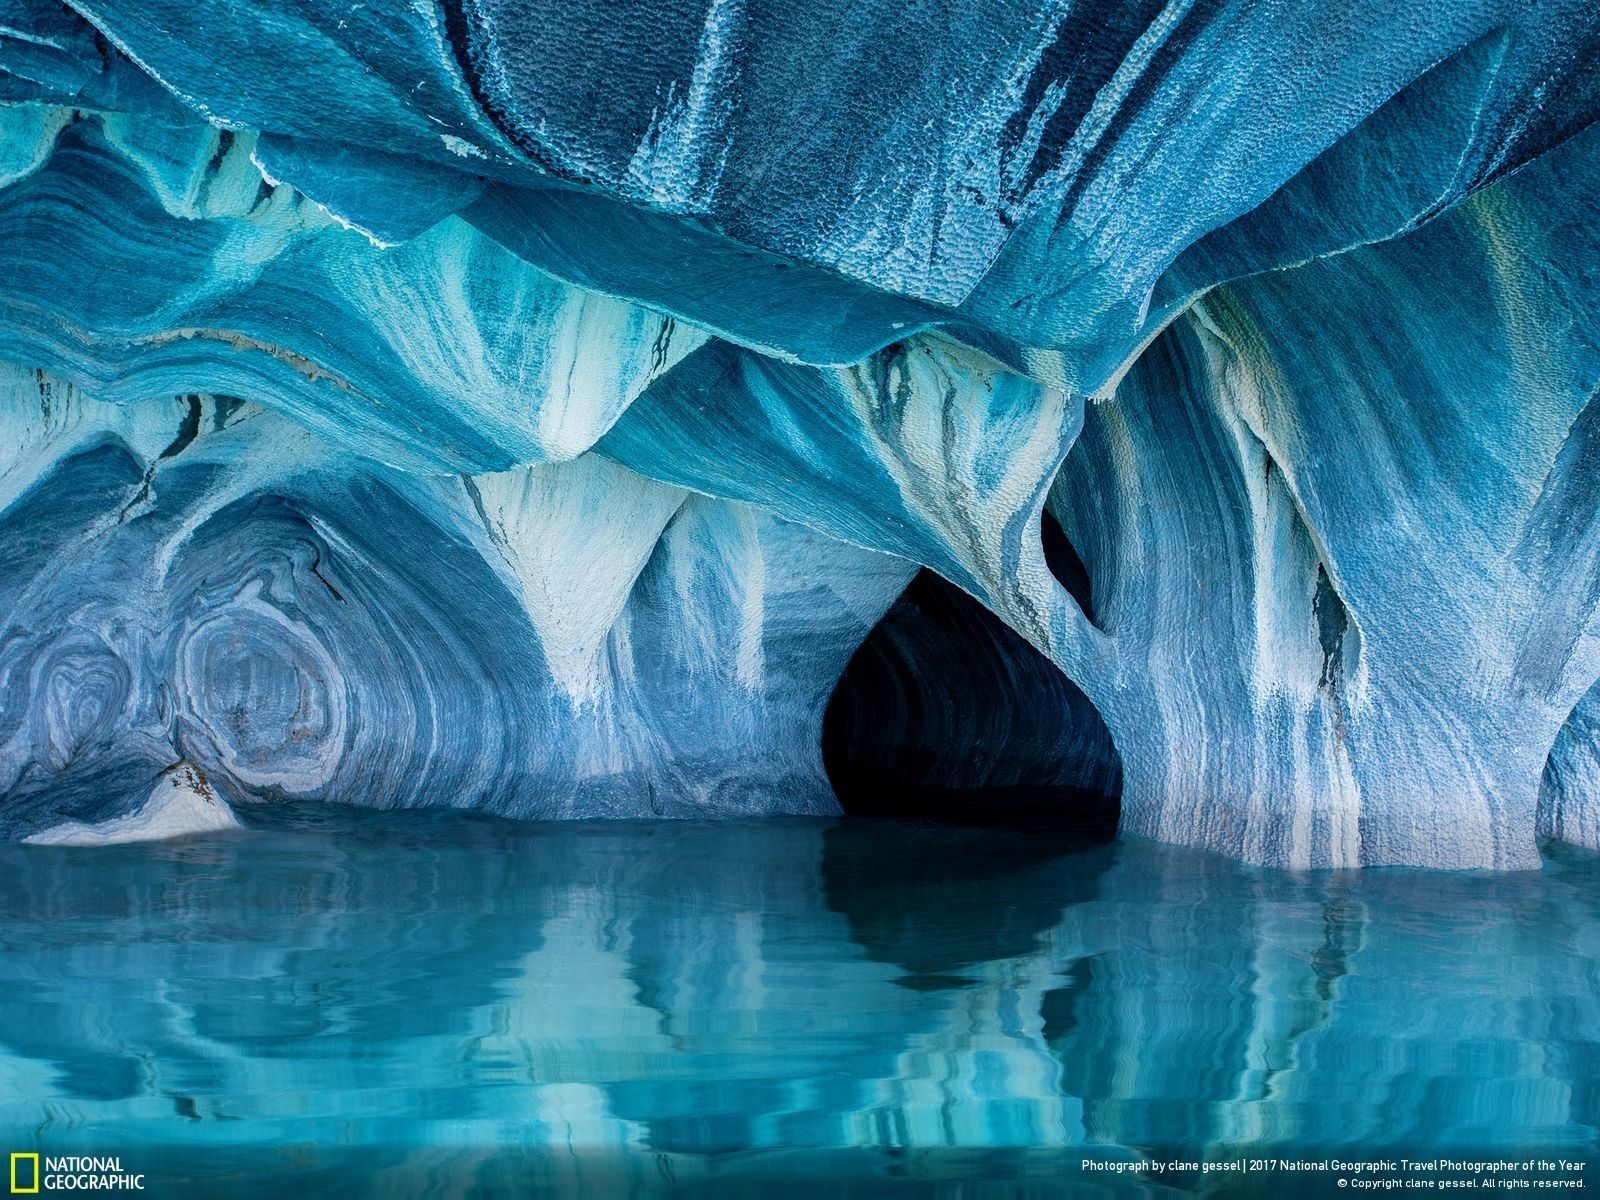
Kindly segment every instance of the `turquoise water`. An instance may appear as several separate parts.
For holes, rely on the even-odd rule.
[[[1115,1174],[1082,1166],[1162,1157],[1221,1163],[1239,1156],[1550,1155],[1593,1161],[1600,1122],[1600,859],[1563,855],[1536,874],[1280,873],[1139,843],[1084,846],[1059,837],[878,822],[516,825],[462,814],[247,809],[252,830],[167,844],[91,850],[0,846],[0,1135],[11,1150],[119,1156],[152,1195],[769,1194],[838,1195],[1281,1194],[1282,1176],[1175,1169]]]

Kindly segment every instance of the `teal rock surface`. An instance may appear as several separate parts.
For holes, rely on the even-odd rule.
[[[71,823],[131,822],[179,766],[231,803],[278,800],[481,809],[519,818],[827,814],[895,778],[933,798],[1024,789],[1066,821],[1119,795],[1122,832],[1280,866],[1537,867],[1545,838],[1600,848],[1600,415],[1600,14],[1580,2],[979,2],[953,13],[889,4],[432,0],[397,8],[334,3],[0,0],[0,835],[19,840]]]

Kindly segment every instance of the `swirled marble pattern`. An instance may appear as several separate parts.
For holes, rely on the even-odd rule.
[[[1542,836],[1595,844],[1595,729],[1584,698],[1600,679],[1600,578],[1591,400],[1600,387],[1600,15],[1578,0],[1360,0],[975,3],[954,14],[890,4],[428,0],[396,9],[319,0],[0,0],[0,832],[129,819],[171,769],[198,772],[223,800],[305,798],[388,807],[445,804],[527,817],[836,811],[823,763],[823,712],[844,668],[920,569],[990,612],[905,636],[891,676],[948,715],[981,692],[999,708],[948,734],[947,783],[975,786],[974,752],[1006,735],[1032,755],[1003,774],[1091,789],[1121,778],[1124,831],[1284,866],[1532,867]],[[916,742],[910,726],[866,717],[850,726],[862,761],[893,762]],[[1064,583],[1040,529],[1059,529],[1076,574]]]
[[[0,644],[0,776],[8,831],[33,834],[61,820],[97,820],[143,802],[156,777],[177,761],[194,765],[226,799],[309,798],[387,807],[441,804],[530,817],[834,810],[819,754],[822,707],[848,656],[911,576],[911,565],[812,534],[747,506],[693,495],[596,458],[479,477],[404,475],[352,457],[256,405],[202,398],[125,407],[99,403],[38,373],[11,373],[5,398],[14,437],[33,439],[28,463],[53,458],[4,517],[6,633]],[[614,523],[632,548],[592,538],[596,521]]]

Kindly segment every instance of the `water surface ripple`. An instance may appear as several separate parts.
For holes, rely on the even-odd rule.
[[[1600,858],[1565,853],[1537,873],[1275,872],[1138,842],[1085,846],[1057,836],[872,821],[523,825],[463,814],[247,807],[249,831],[101,850],[0,846],[0,1135],[12,1150],[119,1155],[161,1194],[304,1195],[618,1194],[647,1192],[881,1195],[935,1191],[964,1196],[1249,1190],[1238,1179],[1083,1175],[1081,1160],[1454,1153],[1596,1157],[1600,1100]]]

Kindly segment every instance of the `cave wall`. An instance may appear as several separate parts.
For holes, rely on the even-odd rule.
[[[954,675],[914,668],[920,696],[949,714],[1025,660],[1036,710],[948,721],[947,784],[1034,776],[980,769],[1001,728],[1027,725],[1040,762],[1120,762],[1125,831],[1279,865],[1535,866],[1541,835],[1593,844],[1586,695],[1597,681],[1593,437],[1600,17],[1577,1],[1433,3],[982,4],[941,16],[882,3],[792,9],[744,0],[611,6],[448,0],[392,10],[306,3],[12,0],[0,29],[0,551],[0,826],[10,835],[130,808],[167,765],[190,760],[236,799],[300,795],[371,805],[450,804],[531,816],[838,811],[822,767],[823,712],[846,665],[920,570],[986,615],[944,630]],[[1039,531],[1056,521],[1085,569],[1066,583]]]
[[[27,438],[32,475],[0,521],[0,790],[0,829],[24,837],[64,820],[105,821],[141,803],[165,768],[187,760],[228,800],[312,799],[388,808],[443,804],[523,817],[664,816],[836,811],[819,756],[822,708],[849,655],[911,576],[910,565],[828,540],[750,508],[654,483],[598,458],[479,477],[403,475],[340,453],[289,421],[248,403],[196,397],[124,407],[100,403],[40,372],[8,371],[3,377],[7,443]]]

